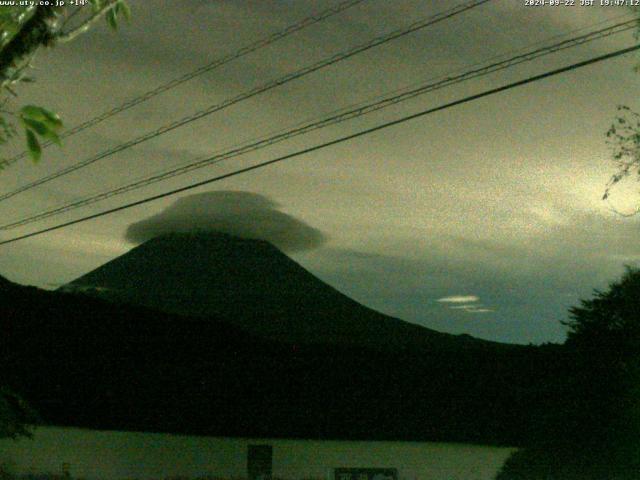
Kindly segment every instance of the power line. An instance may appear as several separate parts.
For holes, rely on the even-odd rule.
[[[6,200],[18,194],[83,168],[100,160],[176,129],[197,120],[272,89],[368,50],[442,21],[488,2],[492,0],[472,0],[430,17],[413,23],[406,27],[375,38],[368,42],[332,56],[267,83],[220,103],[168,124],[129,141],[106,150],[96,155],[4,194],[0,195],[0,201]]]
[[[204,74],[214,70],[228,63],[272,44],[286,37],[355,6],[368,0],[347,0],[321,12],[313,14],[277,32],[256,41],[194,70],[160,85],[125,102],[64,132],[60,135],[61,139],[67,138],[96,125],[112,117],[152,98]],[[26,157],[27,152],[23,152],[3,162],[3,167],[9,166]],[[54,142],[48,141],[42,145],[43,149],[49,146]],[[66,20],[79,12],[82,8],[77,8]]]
[[[640,44],[629,47],[537,75],[498,87],[451,102],[391,121],[327,142],[310,147],[279,157],[182,187],[106,210],[77,219],[6,240],[0,241],[0,246],[60,229],[127,209],[164,198],[244,173],[262,168],[280,162],[354,139],[393,126],[443,110],[528,84],[599,62],[623,55],[640,49]]]
[[[554,53],[636,28],[637,23],[635,19],[619,23],[611,26],[540,48],[452,76],[447,76],[439,81],[422,85],[382,99],[347,110],[344,109],[335,114],[262,139],[233,148],[225,152],[203,158],[179,167],[160,172],[120,187],[86,197],[0,226],[0,230],[9,230],[101,201],[140,188],[201,168],[269,146],[312,131],[362,116],[436,90],[512,67]]]

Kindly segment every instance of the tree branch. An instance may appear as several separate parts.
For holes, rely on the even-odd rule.
[[[59,43],[65,43],[71,41],[81,34],[85,32],[96,22],[119,2],[119,0],[111,0],[99,9],[99,10],[95,12],[81,24],[69,32],[57,34],[55,40]]]
[[[54,41],[54,35],[51,29],[51,22],[56,18],[56,7],[50,6],[38,6],[30,19],[24,24],[20,30],[0,52],[0,74],[1,86],[4,87],[10,79],[9,70],[16,67],[22,62],[24,58],[32,55],[40,46],[49,45]]]

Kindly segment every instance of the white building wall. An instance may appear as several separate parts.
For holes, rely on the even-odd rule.
[[[268,444],[273,446],[273,476],[291,480],[314,479],[327,479],[334,467],[374,467],[397,468],[401,480],[491,480],[509,455],[515,449],[450,443],[404,442],[367,442],[197,437],[162,434],[87,430],[71,428],[42,427],[37,430],[33,439],[0,440],[0,465],[15,473],[62,473],[63,464],[68,464],[71,476],[77,478],[114,480],[135,479],[139,480],[162,479],[173,476],[192,477],[207,476],[228,479],[247,478],[247,446],[254,444]]]

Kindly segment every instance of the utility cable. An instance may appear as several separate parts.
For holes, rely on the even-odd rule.
[[[483,4],[492,0],[472,0],[430,17],[384,35],[375,38],[366,43],[337,54],[262,85],[218,104],[211,105],[207,108],[176,121],[170,123],[136,138],[106,150],[94,156],[81,161],[35,181],[31,182],[5,194],[0,195],[0,201],[6,200],[14,196],[60,177],[76,171],[112,155],[167,133],[192,122],[272,89],[373,48],[404,36],[447,19]]]
[[[202,158],[179,167],[160,172],[117,188],[82,198],[25,218],[1,225],[0,230],[9,230],[85,206],[180,175],[267,147],[291,138],[371,113],[430,92],[512,67],[554,53],[636,28],[637,21],[634,19],[547,46],[453,76],[449,76],[436,82],[427,84],[348,110],[340,112],[317,121],[311,122],[278,134],[236,147],[224,152]]]
[[[640,43],[633,46],[618,50],[567,66],[488,90],[473,95],[388,122],[348,135],[269,160],[172,190],[83,217],[6,240],[0,241],[1,246],[84,222],[177,194],[232,177],[255,170],[332,146],[357,138],[418,118],[459,105],[538,81],[557,75],[623,55],[640,49]]]
[[[152,98],[204,74],[214,70],[228,63],[272,44],[286,37],[355,6],[368,0],[347,0],[321,12],[313,14],[296,23],[292,24],[281,30],[245,46],[234,52],[219,58],[179,77],[173,79],[133,98],[120,105],[98,115],[60,134],[61,139],[67,138],[96,125],[112,117]],[[9,166],[27,156],[27,152],[22,152],[2,163],[3,168]],[[42,149],[50,146],[54,142],[48,141],[42,144]],[[78,8],[66,19],[69,20],[82,9]]]

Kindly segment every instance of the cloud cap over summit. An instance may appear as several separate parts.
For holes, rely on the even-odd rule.
[[[125,234],[126,241],[138,244],[162,235],[176,233],[220,232],[248,239],[258,239],[268,241],[283,251],[288,253],[314,249],[325,243],[326,237],[322,232],[291,216],[278,210],[279,205],[267,197],[256,193],[240,191],[212,191],[183,197],[160,213],[130,225]]]

